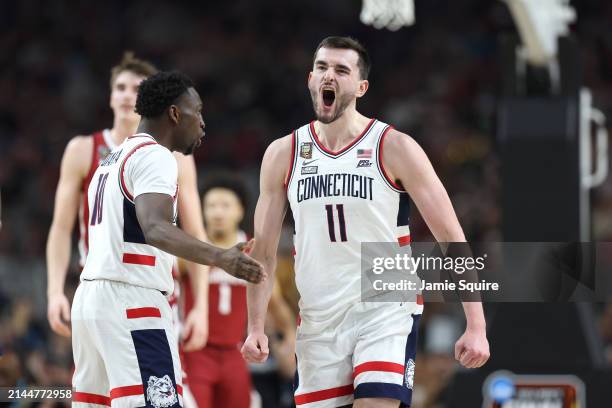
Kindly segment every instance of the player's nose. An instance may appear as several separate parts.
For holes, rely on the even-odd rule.
[[[328,69],[324,72],[323,77],[323,83],[326,84],[333,82],[334,76],[333,70],[332,69]]]

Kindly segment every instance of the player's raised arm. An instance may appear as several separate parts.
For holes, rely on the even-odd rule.
[[[268,277],[264,282],[256,285],[249,285],[247,289],[248,317],[248,336],[243,346],[242,351],[244,358],[250,362],[262,362],[266,360],[269,352],[268,345],[268,340],[264,333],[264,326],[268,303],[273,289],[276,264],[276,254],[280,237],[282,225],[287,206],[287,197],[285,187],[285,178],[289,170],[291,157],[291,134],[275,141],[267,149],[263,158],[260,176],[260,195],[256,206],[254,223],[255,233],[255,242],[251,255],[255,259],[261,262]]]
[[[197,172],[193,156],[187,156],[175,151],[174,155],[177,160],[179,193],[178,198],[178,211],[181,228],[190,235],[202,241],[208,241],[202,218],[201,205],[197,184]],[[194,306],[186,317],[183,325],[185,338],[188,339],[184,346],[186,351],[198,350],[205,346],[208,336],[208,284],[209,270],[207,266],[191,262],[185,262],[185,269],[189,276],[194,296]]]
[[[47,315],[49,323],[55,333],[65,336],[70,336],[70,329],[67,323],[70,319],[70,307],[69,302],[64,293],[64,285],[70,259],[72,233],[77,215],[82,184],[87,172],[88,163],[83,161],[83,157],[91,156],[92,139],[84,136],[77,136],[70,141],[65,150],[61,164],[60,176],[56,192],[53,218],[47,241],[46,255],[47,267]]]
[[[447,192],[439,179],[423,149],[409,136],[391,129],[385,137],[383,145],[383,163],[388,176],[392,181],[399,180],[416,205],[435,238],[439,242],[465,242],[465,237]],[[467,322],[466,332],[456,343],[455,356],[465,367],[474,368],[482,366],[489,359],[489,347],[486,337],[486,328],[483,310],[480,302],[464,302],[463,306]]]

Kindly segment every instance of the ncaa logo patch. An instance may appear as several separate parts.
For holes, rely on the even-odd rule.
[[[410,389],[412,389],[414,384],[415,364],[414,360],[413,359],[409,359],[406,364],[405,371],[405,375],[404,379],[406,386]]]
[[[300,148],[300,157],[304,158],[305,159],[311,159],[312,157],[312,148],[313,143],[311,142],[302,142]]]
[[[109,155],[111,151],[109,147],[102,145],[98,146],[99,166]]]
[[[177,396],[173,385],[169,375],[166,375],[161,378],[154,376],[149,377],[147,385],[147,399],[155,408],[164,408],[169,407],[177,403]]]

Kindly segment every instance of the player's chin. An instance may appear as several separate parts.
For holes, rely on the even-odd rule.
[[[183,150],[182,153],[185,155],[191,155],[194,153],[196,146],[196,144],[194,143]]]
[[[317,116],[318,121],[324,124],[328,124],[333,122],[336,118],[336,116],[332,113],[327,113],[319,112],[319,114]]]

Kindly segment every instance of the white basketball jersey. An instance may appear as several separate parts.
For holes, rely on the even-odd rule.
[[[408,195],[402,188],[387,177],[381,162],[384,137],[392,127],[373,118],[361,135],[340,151],[333,152],[324,147],[316,134],[313,123],[303,126],[292,133],[293,143],[292,165],[287,178],[287,193],[295,223],[295,256],[296,284],[301,296],[300,303],[300,314],[323,317],[342,309],[346,305],[360,301],[361,242],[398,242],[402,246],[410,243]]]
[[[89,251],[84,269],[81,275],[81,280],[102,279],[123,282],[138,286],[160,290],[169,294],[173,291],[173,280],[171,272],[174,257],[146,243],[143,232],[136,216],[135,197],[144,193],[160,193],[172,196],[174,200],[174,221],[176,221],[177,169],[176,160],[170,151],[157,143],[152,136],[141,133],[128,138],[109,155],[100,165],[94,174],[88,190],[89,220]]]

